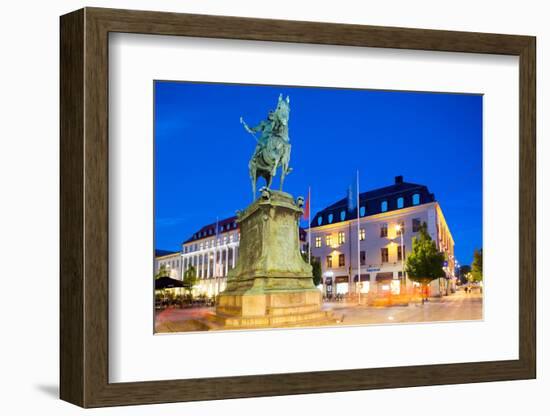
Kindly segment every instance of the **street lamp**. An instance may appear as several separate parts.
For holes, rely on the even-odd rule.
[[[402,268],[401,273],[402,271],[401,279],[401,283],[402,289],[405,285],[404,262],[404,248],[403,235],[402,228],[400,224],[397,224],[395,227],[396,233],[400,234],[401,240],[401,264]]]

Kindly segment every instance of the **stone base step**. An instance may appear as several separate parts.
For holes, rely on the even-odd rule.
[[[208,325],[210,330],[248,329],[259,328],[309,327],[321,326],[335,324],[338,320],[333,316],[332,311],[316,311],[312,312],[292,315],[274,315],[250,317],[245,317],[216,314],[210,314],[203,320],[204,324]]]

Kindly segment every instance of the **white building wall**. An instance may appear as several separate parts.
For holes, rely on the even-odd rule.
[[[366,251],[365,264],[358,267],[357,232],[357,220],[346,221],[312,228],[312,256],[320,258],[323,274],[323,282],[332,279],[332,294],[336,293],[336,279],[348,276],[348,293],[356,293],[359,289],[353,281],[359,270],[361,274],[369,274],[369,290],[376,291],[378,287],[376,277],[378,273],[392,273],[394,279],[398,279],[399,273],[402,269],[402,264],[398,257],[398,248],[401,244],[401,238],[396,230],[396,226],[404,221],[405,229],[403,237],[403,243],[405,250],[405,260],[412,247],[412,239],[417,233],[413,231],[413,219],[418,219],[421,223],[426,222],[430,236],[437,242],[437,202],[414,206],[360,218],[360,229],[365,229],[365,239],[360,242],[360,251]],[[388,248],[388,261],[382,262],[381,248]],[[338,234],[341,232],[345,233],[346,240],[344,244],[338,244]],[[432,287],[432,294],[439,294],[439,282],[433,282]],[[340,254],[344,254],[346,263],[341,268],[338,263]],[[387,226],[387,237],[381,237],[380,233],[383,224]],[[332,267],[328,266],[327,259],[330,255],[332,259]],[[327,246],[327,236],[331,237],[331,245]],[[317,237],[321,237],[321,247],[317,247],[318,243]],[[324,283],[324,290],[327,295],[327,285]],[[349,277],[351,266],[351,280]],[[412,283],[408,282],[409,288]]]
[[[179,252],[167,255],[156,257],[154,266],[155,268],[155,275],[164,264],[169,272],[169,277],[176,279],[181,280],[182,276],[182,268],[181,253]]]

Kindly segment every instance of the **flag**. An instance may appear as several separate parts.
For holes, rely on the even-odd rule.
[[[306,200],[304,209],[303,214],[303,218],[309,220],[310,216],[311,195],[311,191],[309,188],[308,191],[308,195]]]

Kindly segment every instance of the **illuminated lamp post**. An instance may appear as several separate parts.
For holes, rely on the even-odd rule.
[[[396,233],[400,233],[401,243],[401,270],[402,273],[401,278],[401,287],[404,288],[405,286],[404,262],[404,248],[403,233],[400,224],[397,224],[395,228],[396,229]]]

